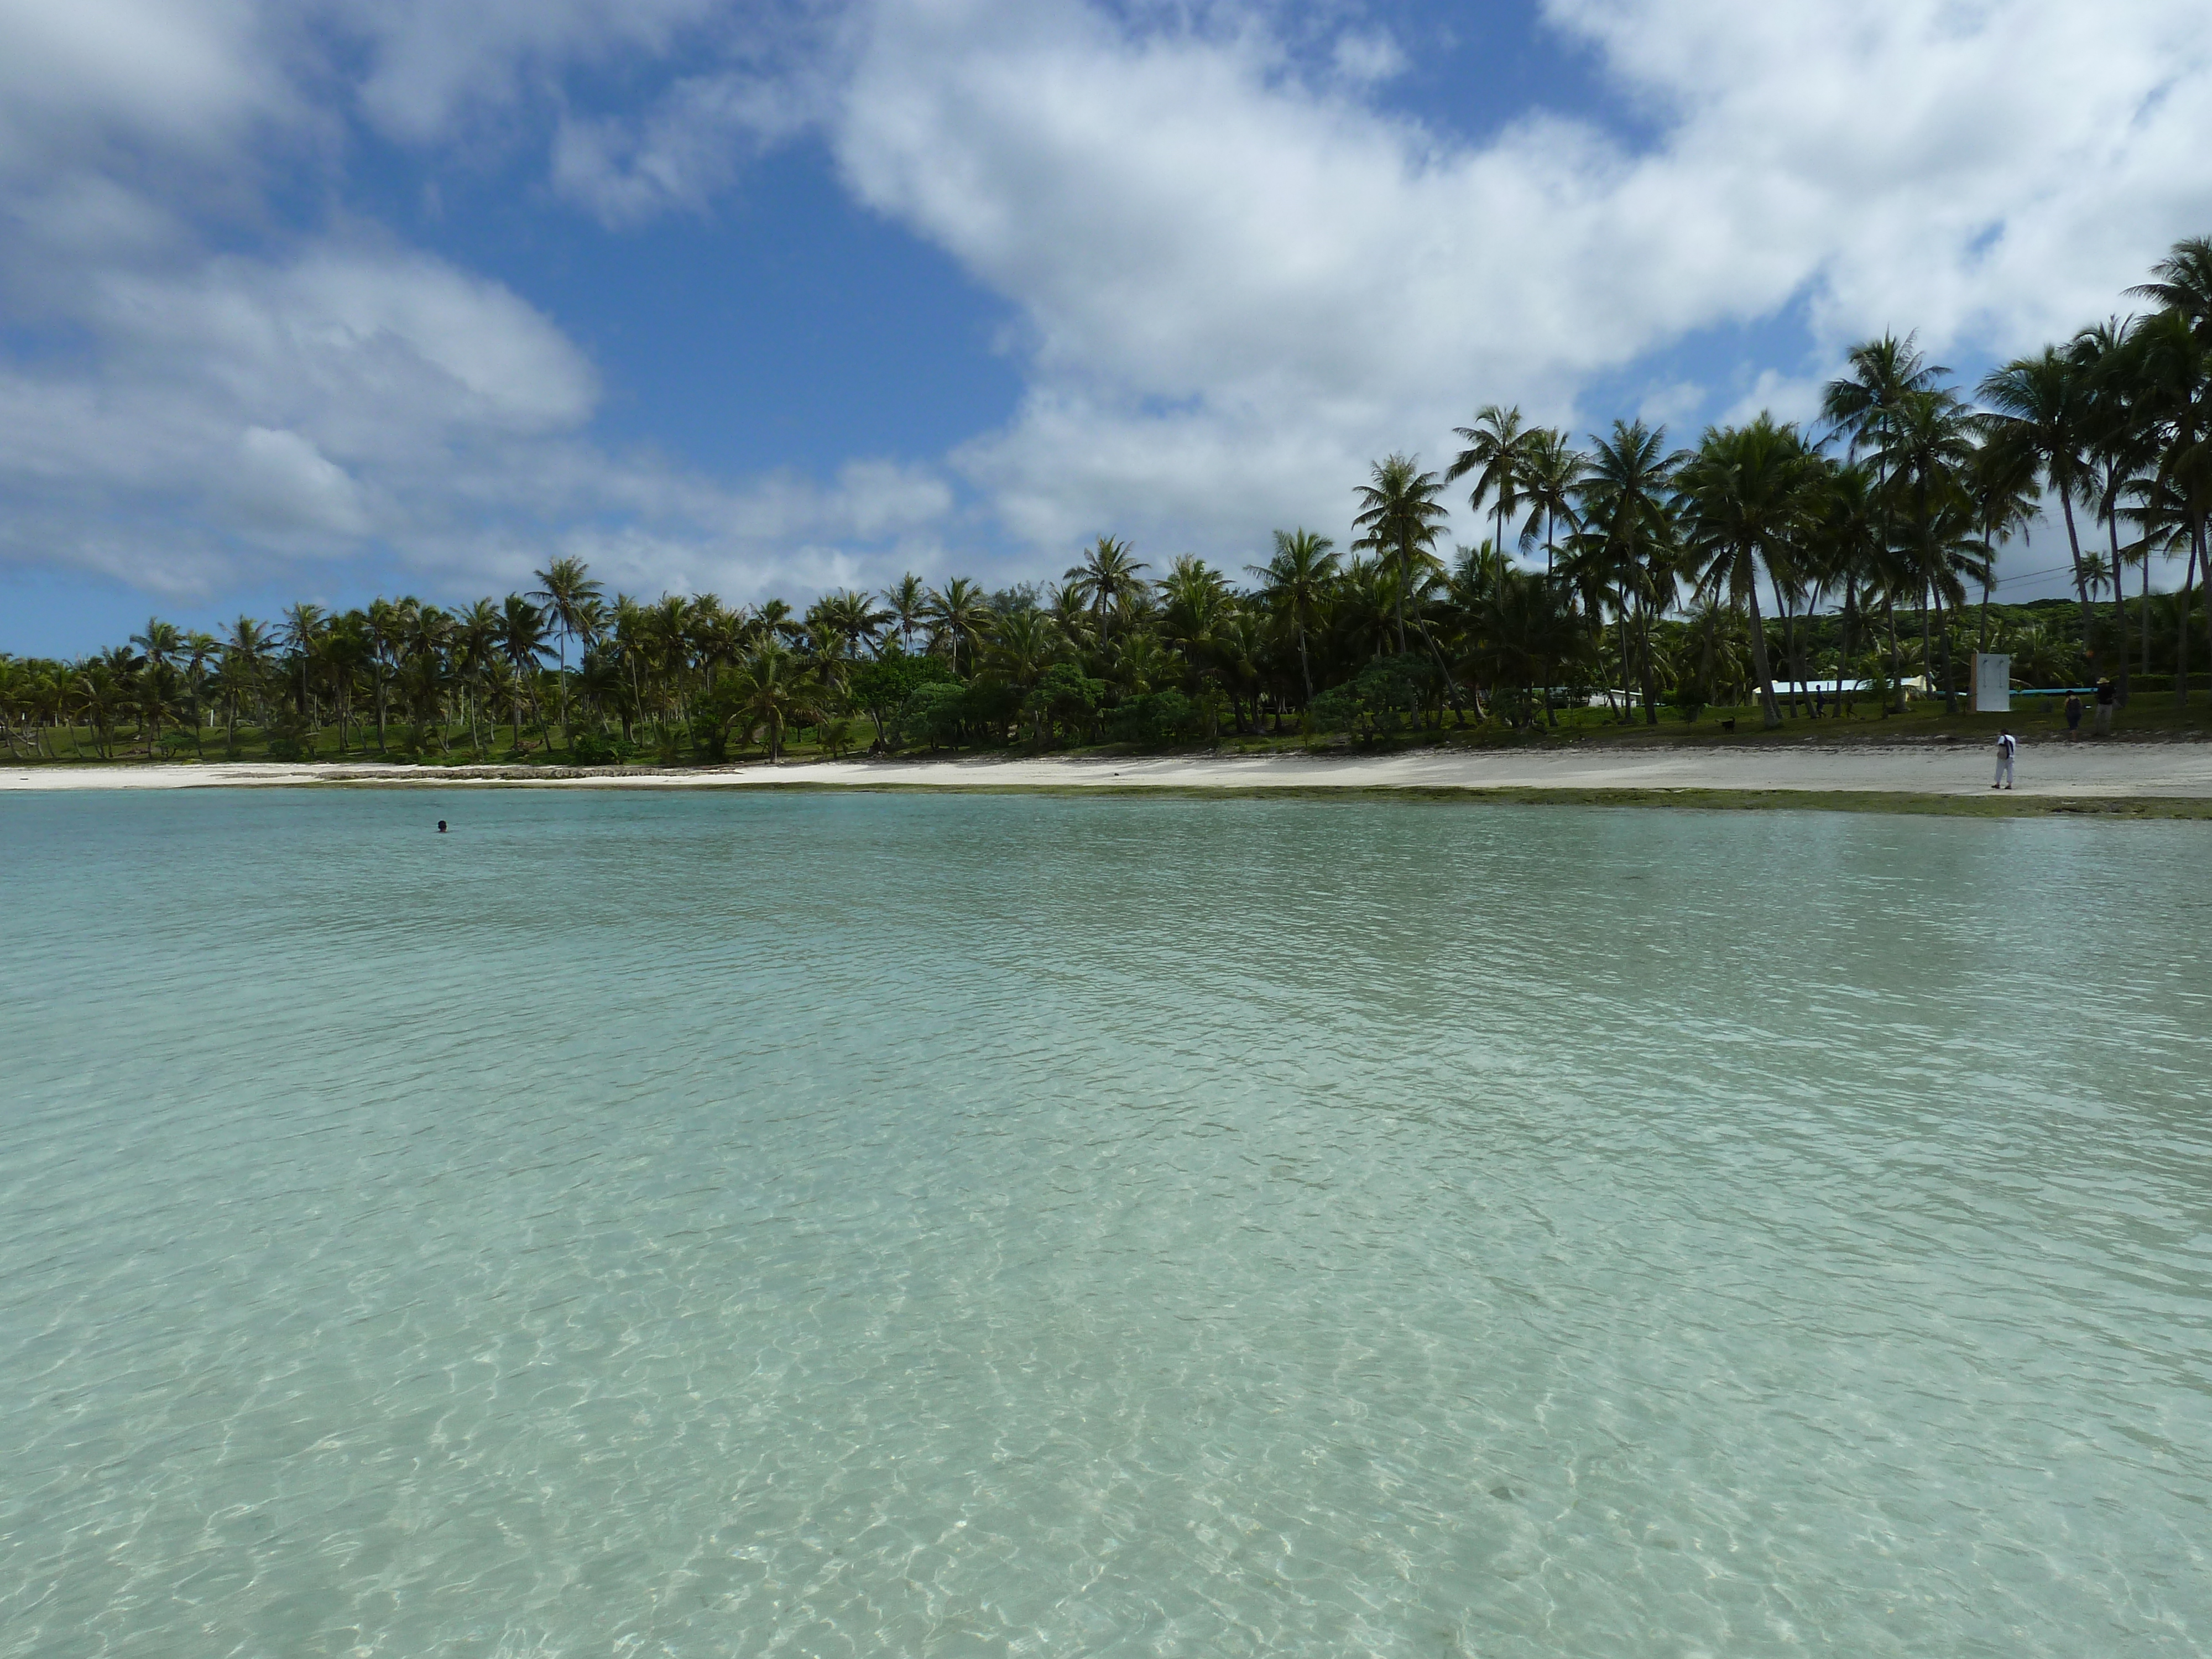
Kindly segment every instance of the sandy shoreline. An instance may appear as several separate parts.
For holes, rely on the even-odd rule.
[[[1383,757],[1176,756],[1103,759],[1055,757],[856,760],[691,769],[568,771],[538,768],[198,763],[89,766],[0,766],[0,791],[265,787],[343,784],[408,787],[529,785],[540,787],[648,789],[769,787],[1224,790],[1613,791],[1787,792],[1959,797],[1988,795],[1992,760],[1982,745],[1806,746],[1724,750],[1696,747],[1468,752],[1424,750]],[[2212,743],[2091,743],[2025,749],[2020,757],[2017,795],[2100,799],[2212,799]]]

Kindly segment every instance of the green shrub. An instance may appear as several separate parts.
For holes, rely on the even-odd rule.
[[[597,766],[623,763],[633,758],[636,751],[635,745],[622,738],[598,732],[585,732],[576,735],[570,750],[570,758],[578,765]],[[698,729],[702,722],[694,721],[694,744],[698,742]],[[720,758],[719,750],[714,757]]]
[[[1145,746],[1171,743],[1189,736],[1197,716],[1190,700],[1179,691],[1170,690],[1128,698],[1108,713],[1107,732],[1115,740]]]

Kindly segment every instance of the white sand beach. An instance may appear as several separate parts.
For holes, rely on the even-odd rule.
[[[675,770],[322,764],[190,763],[0,768],[0,790],[110,789],[357,784],[397,786],[515,785],[659,789],[792,786],[1059,788],[1523,790],[1527,789],[1877,792],[1962,796],[1988,792],[1993,760],[1982,744],[1620,747],[1509,751],[1431,751],[1353,757],[1186,755],[1108,759],[1054,757],[855,760]],[[2212,744],[2179,741],[2056,744],[2022,750],[2016,792],[2021,795],[2212,799]]]

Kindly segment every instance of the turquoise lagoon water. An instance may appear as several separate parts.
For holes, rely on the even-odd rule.
[[[1527,809],[1431,804],[450,792],[0,797],[8,883],[0,919],[0,1655],[2195,1655],[2212,1650],[2212,896],[2205,827]]]

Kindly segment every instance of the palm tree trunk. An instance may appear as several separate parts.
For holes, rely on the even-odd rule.
[[[2106,517],[2112,556],[2112,582],[2114,592],[2115,641],[2118,659],[2115,695],[2118,704],[2124,708],[2130,698],[2130,669],[2124,591],[2124,572],[2117,527],[2117,500],[2115,495]]]
[[[1402,657],[1407,650],[1404,614],[1405,594],[1410,583],[1411,562],[1408,550],[1401,548],[1398,575],[1394,606],[1398,652]]]
[[[565,628],[561,635],[560,655],[560,714],[563,733],[563,750],[573,750],[573,736],[570,729],[568,703],[568,690],[565,656],[567,633]]]
[[[1786,670],[1791,677],[1784,681],[1789,703],[1789,714],[1791,718],[1798,717],[1796,672],[1797,658],[1796,621],[1794,605],[1770,566],[1770,580],[1772,583],[1778,606],[1784,623],[1784,647]]]
[[[1840,640],[1836,692],[1838,703],[1847,711],[1851,704],[1844,702],[1844,679],[1849,668],[1851,628],[1856,611],[1856,572],[1847,572],[1845,592],[1840,623]]]
[[[2092,636],[2092,611],[2069,490],[2061,490],[2063,514],[2069,535],[2072,564],[2081,614],[2081,641],[2085,656],[2094,659],[2094,649]]]
[[[1892,712],[1890,706],[1891,698],[1898,694],[1901,675],[1900,651],[1898,641],[1893,607],[1893,594],[1885,586],[1883,603],[1885,623],[1888,640],[1889,686],[1883,699],[1882,717],[1887,719]]]
[[[1761,614],[1757,594],[1755,569],[1747,569],[1745,588],[1751,611],[1751,636],[1755,672],[1758,677],[1764,726],[1769,730],[1778,728],[1782,723],[1772,686]],[[1743,556],[1748,567],[1750,556],[1747,550]]]
[[[1651,630],[1652,610],[1639,593],[1638,601],[1640,657],[1639,671],[1643,702],[1647,726],[1656,727],[1659,720],[1656,708],[1656,685]]]
[[[1617,639],[1616,649],[1621,661],[1621,726],[1635,719],[1635,710],[1625,705],[1628,702],[1628,595],[1621,592],[1621,600],[1613,609],[1613,632]]]
[[[2149,549],[2146,537],[2142,556],[2142,575],[2139,602],[2141,629],[2141,657],[2146,674],[2150,673],[2150,609],[2148,602],[2150,592]]]
[[[1956,714],[1957,708],[1950,636],[1950,619],[1944,610],[1941,589],[1936,591],[1938,641],[1940,644],[1945,709],[1947,714]]]
[[[2197,587],[2197,574],[2205,558],[2205,528],[2203,519],[2190,521],[2190,568],[2181,579],[2181,626],[2174,649],[2174,708],[2190,707],[2190,597]]]
[[[2189,617],[2192,592],[2203,548],[2202,524],[2192,524],[2190,556],[2178,603],[2178,618],[2175,708],[2179,708],[2188,705],[2188,674]]]
[[[1923,689],[1932,692],[1934,686],[1934,659],[1930,631],[1930,586],[1923,582],[1920,608],[1920,624],[1923,648],[1922,658]]]

